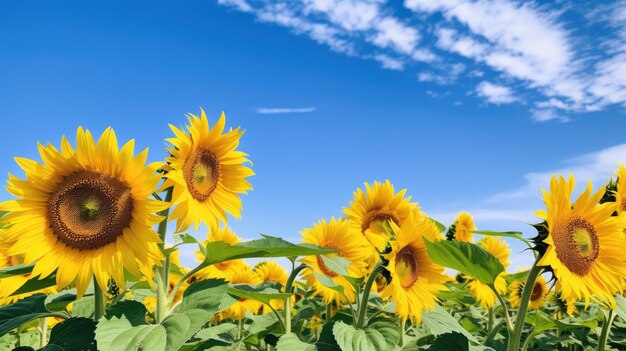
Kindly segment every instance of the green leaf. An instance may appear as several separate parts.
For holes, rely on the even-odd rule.
[[[289,333],[281,336],[276,346],[276,351],[294,351],[298,350],[309,351],[315,351],[316,349],[315,345],[305,343],[299,339],[297,335],[293,333]]]
[[[191,320],[186,314],[180,313],[174,313],[165,318],[161,324],[165,328],[166,334],[166,350],[176,350],[186,342],[194,334],[189,332],[191,325]]]
[[[365,330],[366,334],[374,332],[380,333],[383,337],[387,344],[387,350],[393,350],[398,343],[400,336],[400,331],[396,322],[389,320],[381,320],[369,324]]]
[[[51,332],[48,345],[54,345],[58,346],[65,351],[77,351],[96,350],[95,338],[96,322],[91,319],[79,317],[66,320],[54,326]]]
[[[228,288],[228,283],[222,279],[208,279],[191,284],[184,292],[182,301],[180,307],[180,312],[184,312],[188,310],[197,309],[216,312],[220,309],[220,306]]]
[[[448,351],[452,350],[457,351],[469,351],[469,346],[468,339],[463,335],[459,333],[453,332],[440,335],[434,341],[428,350],[429,351]]]
[[[46,308],[50,311],[64,311],[69,304],[75,301],[77,296],[75,288],[70,290],[65,290],[57,294],[51,295],[46,296],[45,304]]]
[[[145,318],[147,311],[146,307],[141,303],[136,301],[130,300],[124,300],[108,308],[105,313],[105,318],[110,319],[114,317],[120,318],[124,316],[132,326],[136,326],[146,324]]]
[[[422,321],[422,326],[430,330],[433,335],[437,336],[452,332],[460,333],[473,342],[477,342],[474,336],[462,327],[460,323],[442,307],[440,305],[436,305],[435,309],[424,315]]]
[[[33,269],[34,265],[34,264],[26,266],[20,265],[16,265],[9,267],[1,269],[0,270],[0,279],[10,277],[16,275],[22,275],[31,273]]]
[[[454,269],[462,273],[469,275],[486,284],[492,285],[499,274],[504,271],[504,268],[498,259],[490,253],[477,245],[465,242],[443,240],[434,242],[424,240],[428,251],[428,256],[434,262],[440,265]]]
[[[30,279],[24,283],[21,287],[11,294],[13,296],[33,292],[41,290],[46,288],[51,287],[56,285],[56,274],[53,274],[49,276],[42,279],[35,277]]]
[[[236,324],[230,323],[222,323],[217,325],[216,325],[209,328],[203,329],[196,333],[195,337],[201,339],[231,340],[233,335],[236,331],[238,327]]]
[[[302,244],[296,245],[277,237],[265,236],[263,238],[237,244],[232,246],[222,241],[208,243],[206,247],[205,263],[210,265],[234,259],[269,257],[290,257],[316,255],[328,254],[337,252],[337,250],[318,247],[313,245]]]
[[[107,318],[106,316],[99,320],[96,330],[96,339],[99,350],[115,350],[134,351],[140,348],[143,350],[166,351],[166,333],[165,328],[161,325],[152,325],[144,324],[135,326],[123,315],[120,317],[114,316]]]
[[[324,286],[332,289],[336,291],[345,296],[345,294],[344,287],[338,284],[331,278],[324,274],[319,273],[314,270],[313,271],[317,281]]]
[[[343,257],[339,256],[328,257],[324,255],[318,256],[322,259],[324,263],[329,269],[342,276],[355,287],[363,283],[364,278],[355,278],[350,275],[348,271],[348,267],[350,266],[351,262]]]
[[[236,285],[228,288],[227,293],[234,296],[238,298],[250,299],[254,300],[259,301],[269,306],[271,300],[282,300],[290,297],[294,295],[290,293],[280,293],[275,289],[264,286],[256,286],[246,285],[240,284],[242,285]]]
[[[343,351],[358,351],[381,350],[393,350],[399,338],[399,334],[391,335],[387,330],[385,334],[375,328],[370,327],[363,329],[356,329],[351,325],[338,321],[333,325],[333,334],[337,343]],[[393,339],[396,335],[398,338]]]
[[[557,320],[553,318],[545,313],[541,311],[534,311],[534,312],[527,314],[525,319],[526,323],[531,324],[534,328],[534,333],[537,334],[548,330],[555,329],[564,330],[582,328],[586,326],[579,324],[567,324]]]
[[[175,245],[186,244],[197,244],[198,240],[190,234],[185,233],[178,235],[174,235],[174,241]]]
[[[521,232],[515,231],[506,231],[502,232],[486,230],[475,230],[477,231],[472,231],[472,233],[490,236],[498,236],[509,237],[517,239],[522,241],[526,241],[523,237]]]
[[[10,305],[0,307],[0,336],[1,336],[22,325],[33,320],[52,315],[45,307],[46,294],[37,294],[17,301]]]
[[[620,318],[625,321],[626,321],[626,298],[618,294],[615,297],[616,303],[616,307],[615,311]]]

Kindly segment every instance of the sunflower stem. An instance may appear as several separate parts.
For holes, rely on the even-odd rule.
[[[509,332],[509,337],[507,351],[517,351],[519,350],[521,335],[523,330],[525,319],[535,282],[537,278],[543,270],[543,268],[537,265],[539,258],[534,263],[528,274],[521,297],[520,303],[515,322],[513,332]]]
[[[399,346],[401,349],[404,345],[404,335],[406,331],[406,322],[404,319],[400,318],[399,320],[400,326],[400,331]]]
[[[291,293],[294,280],[302,270],[306,268],[306,265],[302,264],[297,267],[293,269],[289,276],[284,289],[284,293]],[[285,305],[285,333],[287,334],[291,333],[291,296],[285,299],[284,307]]]
[[[204,262],[202,262],[196,267],[187,273],[177,282],[173,288],[169,293],[168,301],[168,305],[172,304],[175,297],[182,284],[192,277],[199,271],[207,267],[208,265]]]
[[[40,348],[43,348],[47,343],[47,342],[48,322],[47,324],[48,319],[49,318],[45,317],[41,319],[40,339]]]
[[[510,333],[512,333],[514,329],[510,314],[505,300],[495,288],[494,286],[490,285],[489,286],[493,292],[496,296],[501,306],[502,306],[506,324],[507,330]]]
[[[610,333],[611,326],[616,315],[613,309],[609,309],[608,316],[605,316],[604,321],[601,332],[598,342],[598,351],[604,351],[608,340],[608,337]]]
[[[158,215],[163,217],[163,220],[159,223],[158,232],[160,240],[159,247],[165,257],[163,265],[161,267],[157,267],[157,296],[156,317],[157,323],[160,323],[165,317],[167,313],[169,302],[167,294],[167,288],[169,285],[169,278],[170,258],[168,254],[165,254],[165,242],[169,213],[169,206],[168,208],[159,212]],[[167,188],[164,202],[171,202],[173,190],[173,187]]]
[[[378,263],[374,268],[368,278],[367,282],[363,291],[363,294],[361,302],[359,305],[358,316],[355,327],[359,329],[363,328],[365,323],[365,318],[367,310],[369,297],[373,283],[375,282],[376,278],[379,273],[384,267],[382,263]]]
[[[489,333],[491,331],[493,327],[494,317],[493,308],[489,308],[488,311],[488,322],[487,329]]]
[[[93,281],[94,287],[94,320],[97,321],[103,316],[106,308],[105,301],[105,297],[104,292],[94,277]]]

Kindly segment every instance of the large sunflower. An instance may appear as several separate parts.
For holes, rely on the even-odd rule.
[[[443,239],[435,223],[419,210],[414,208],[404,220],[401,226],[391,223],[395,236],[395,240],[391,242],[391,252],[384,257],[388,260],[387,268],[391,276],[391,280],[381,294],[382,298],[387,298],[396,303],[396,313],[404,320],[410,319],[414,323],[421,321],[422,314],[434,309],[437,301],[436,295],[443,290],[447,290],[444,284],[446,277],[443,273],[444,268],[432,262],[428,256],[424,240],[435,241]]]
[[[503,266],[506,269],[510,264],[509,258],[511,250],[509,247],[507,242],[499,237],[487,236],[478,242],[478,245],[497,258]],[[470,277],[466,278],[470,278],[468,285],[471,294],[477,301],[480,305],[488,309],[492,308],[495,304],[497,297],[488,285]],[[500,295],[507,293],[507,284],[504,278],[507,272],[502,272],[496,279],[493,286]]]
[[[454,223],[455,227],[454,239],[459,241],[468,242],[474,242],[474,240],[472,232],[476,230],[476,227],[472,216],[467,212],[462,212],[457,215]]]
[[[225,319],[229,318],[235,320],[239,320],[245,317],[245,313],[249,312],[253,314],[258,314],[263,304],[257,300],[241,298],[234,303],[219,315],[218,319]],[[231,280],[231,284],[235,285],[240,284],[256,285],[262,283],[261,279],[258,276],[251,268],[249,265],[246,264],[237,268],[234,273]]]
[[[371,247],[362,237],[359,231],[354,231],[349,222],[345,220],[333,218],[329,221],[321,220],[312,227],[304,229],[301,233],[303,235],[302,242],[328,248],[340,250],[335,254],[327,254],[326,257],[340,256],[351,262],[348,268],[349,275],[356,278],[363,276],[367,267],[366,261],[371,255]],[[316,295],[321,295],[326,304],[335,301],[339,304],[345,300],[340,293],[320,283],[313,272],[328,276],[337,284],[343,287],[346,296],[350,301],[354,301],[355,292],[351,284],[343,277],[328,268],[320,256],[308,256],[299,260],[310,268],[303,271],[303,276],[309,286],[313,287]]]
[[[246,264],[241,258],[222,262],[204,268],[193,276],[197,279],[224,279],[230,281],[235,273],[241,270]],[[202,243],[206,245],[213,242],[223,241],[232,246],[240,242],[241,240],[227,225],[219,229],[209,232],[207,239]],[[201,263],[205,257],[199,250],[196,253],[196,260]]]
[[[360,188],[354,192],[354,201],[350,202],[350,207],[346,207],[343,211],[348,217],[353,227],[354,227],[364,235],[373,247],[382,252],[387,245],[390,239],[384,228],[385,222],[392,222],[400,226],[410,213],[411,209],[417,207],[417,204],[410,202],[411,196],[405,197],[406,189],[403,189],[396,193],[393,186],[388,179],[383,183],[376,181],[372,185],[365,183],[365,192]]]
[[[79,126],[76,137],[77,143],[76,151],[64,136],[60,151],[51,144],[38,146],[43,163],[23,158],[15,158],[26,174],[26,181],[10,175],[7,190],[19,199],[1,202],[0,210],[11,211],[2,219],[11,225],[6,228],[6,239],[12,243],[8,253],[12,256],[23,256],[25,265],[35,263],[32,276],[47,277],[56,271],[57,288],[62,288],[75,281],[79,297],[83,295],[93,275],[101,288],[106,289],[108,280],[112,277],[120,287],[125,288],[124,270],[138,277],[144,275],[151,281],[152,267],[164,259],[158,245],[159,237],[152,227],[162,219],[154,213],[168,207],[167,203],[149,199],[161,178],[156,172],[160,165],[156,163],[145,166],[147,149],[134,157],[134,140],[129,141],[120,150],[113,129],[107,128],[96,143],[90,132]]]
[[[530,298],[529,303],[529,309],[539,309],[543,307],[545,302],[548,295],[549,290],[546,279],[542,276],[539,276],[535,282]],[[510,285],[510,289],[509,300],[513,308],[514,307],[520,307],[522,293],[524,288],[525,282],[521,280],[517,280]]]
[[[237,150],[240,138],[244,133],[239,127],[224,133],[225,117],[223,113],[215,125],[211,129],[205,113],[202,109],[200,117],[192,114],[188,115],[189,124],[187,133],[175,126],[169,125],[175,136],[166,140],[173,146],[168,149],[171,155],[167,160],[164,188],[173,187],[172,201],[175,206],[169,218],[177,220],[177,232],[187,230],[192,223],[196,230],[202,221],[212,230],[217,229],[219,221],[227,223],[227,213],[239,219],[242,205],[239,195],[253,189],[246,178],[255,174],[251,169],[243,165],[249,161],[246,154]]]
[[[575,183],[573,175],[567,179],[553,176],[550,183],[550,192],[544,191],[544,201],[548,211],[538,211],[537,216],[547,221],[548,233],[543,240],[547,247],[537,265],[550,266],[562,287],[562,300],[584,300],[587,305],[592,298],[615,306],[614,293],[622,289],[623,278],[626,274],[626,262],[623,257],[626,240],[622,230],[626,227],[626,212],[615,216],[611,215],[618,209],[615,202],[598,203],[605,192],[604,187],[592,195],[591,181],[585,190],[572,206],[571,197]]]
[[[617,201],[619,211],[622,212],[626,211],[626,168],[623,164],[619,164],[619,168],[616,173],[617,177],[617,190],[615,194],[616,196],[616,203]]]

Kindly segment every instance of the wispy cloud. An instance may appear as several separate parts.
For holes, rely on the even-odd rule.
[[[268,108],[262,107],[257,109],[257,113],[262,114],[279,114],[302,113],[308,113],[316,111],[316,107],[291,108]]]
[[[398,3],[384,0],[217,0],[221,5],[252,14],[260,21],[283,26],[298,35],[305,35],[334,51],[355,57],[378,61],[383,69],[408,71],[411,67],[419,69],[418,80],[426,84],[448,85],[458,83],[475,96],[493,104],[523,103],[528,105],[530,117],[539,122],[555,121],[568,122],[569,115],[601,110],[614,105],[626,107],[626,2],[617,2],[598,11],[585,11],[581,6],[571,7],[558,2],[540,5],[535,2],[521,2],[512,0],[405,0],[402,4],[406,9],[397,8]],[[507,82],[505,86],[484,81]],[[579,22],[574,22],[573,17],[580,17]],[[481,72],[481,78],[471,72]],[[572,27],[585,29],[572,31]],[[576,16],[567,16],[571,11]],[[588,37],[593,32],[593,41]],[[593,27],[594,31],[585,30]]]

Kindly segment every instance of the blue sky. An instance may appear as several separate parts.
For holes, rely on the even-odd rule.
[[[459,210],[472,211],[481,229],[533,231],[525,223],[534,221],[533,212],[541,207],[540,190],[552,173],[574,173],[581,182],[591,179],[599,186],[626,157],[624,106],[626,102],[626,3],[597,6],[592,2],[518,2],[506,0],[446,1],[318,0],[288,1],[191,1],[83,2],[7,1],[0,3],[0,119],[2,126],[0,174],[23,174],[12,160],[13,155],[36,158],[36,141],[49,141],[58,144],[63,133],[73,137],[78,124],[99,133],[111,125],[123,141],[136,137],[138,146],[149,147],[152,161],[165,157],[165,138],[171,135],[166,123],[183,124],[185,112],[197,113],[201,105],[214,121],[224,109],[229,126],[241,126],[248,131],[240,144],[254,162],[253,192],[244,197],[243,219],[230,224],[244,238],[255,238],[259,232],[299,240],[298,231],[321,218],[340,216],[355,189],[367,181],[390,179],[398,188],[405,188],[428,214],[448,224]],[[514,254],[514,266],[529,265],[526,255]],[[1,199],[11,197],[2,189]],[[512,243],[516,252],[523,248]]]

